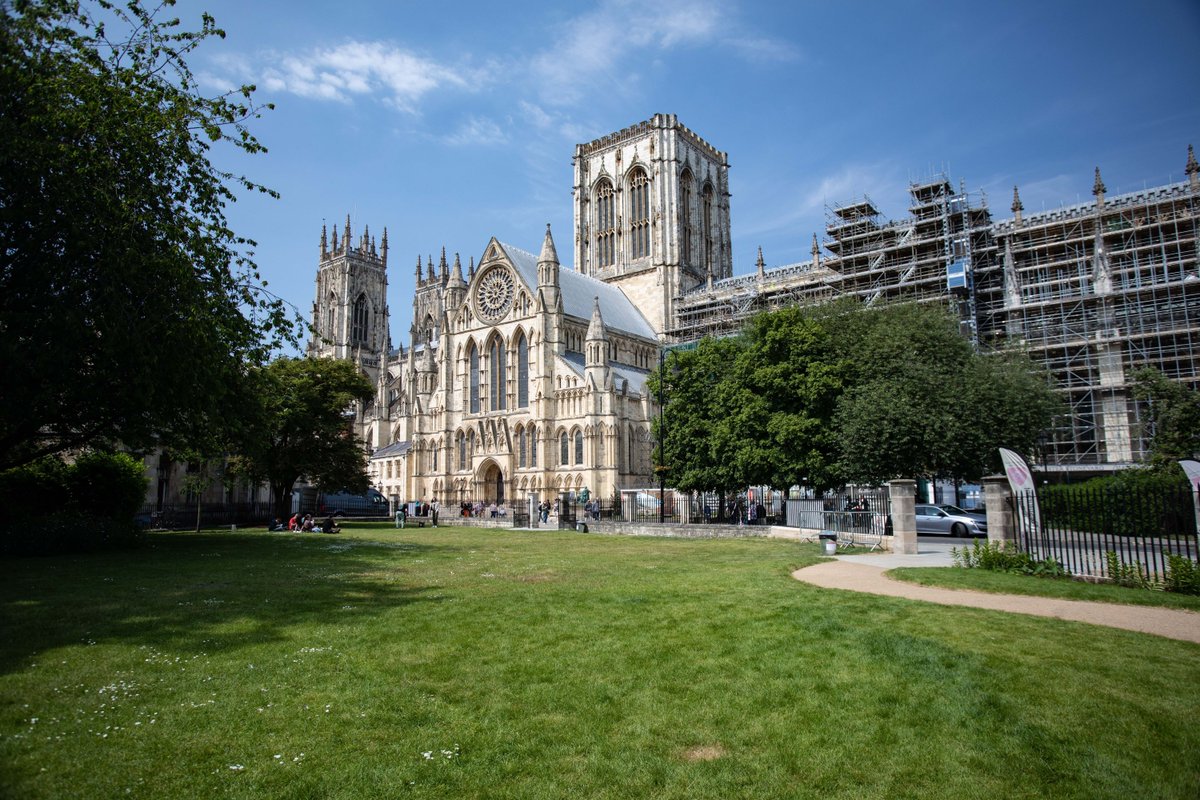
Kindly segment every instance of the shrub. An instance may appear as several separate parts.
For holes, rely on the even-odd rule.
[[[982,544],[977,539],[971,548],[952,548],[951,553],[955,565],[964,568],[976,568],[1043,577],[1062,577],[1066,575],[1065,569],[1054,559],[1035,560],[1028,553],[1007,549],[997,542]]]
[[[0,553],[12,555],[39,555],[92,550],[104,547],[128,545],[137,539],[139,533],[133,519],[142,504],[147,484],[143,464],[126,454],[92,452],[81,455],[74,463],[68,464],[56,459],[48,459],[0,473],[0,502],[5,511],[0,517]]]
[[[1117,553],[1113,551],[1106,551],[1106,557],[1107,575],[1111,581],[1119,585],[1134,588],[1149,589],[1157,587],[1141,563],[1125,564],[1121,562]]]
[[[1167,553],[1167,572],[1164,578],[1163,588],[1169,592],[1192,595],[1200,595],[1200,569],[1194,561],[1184,556]]]

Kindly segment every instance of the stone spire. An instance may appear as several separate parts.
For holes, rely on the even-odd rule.
[[[434,264],[432,260],[432,255],[427,255],[427,280],[431,282],[436,280],[436,276]]]
[[[812,239],[812,246],[811,250],[812,262],[812,266],[815,270],[819,265],[820,248],[818,242],[816,233],[814,231]]]
[[[387,229],[385,225],[382,236],[381,243],[381,253],[382,265],[386,270],[387,263],[388,243]]]
[[[419,254],[416,261],[415,276],[416,286],[419,288],[423,281],[422,264]]]
[[[325,223],[323,221],[320,243],[320,254],[322,261],[326,258],[328,253],[327,246],[327,228]]]
[[[1022,217],[1023,205],[1019,197],[1018,187],[1014,184],[1013,199],[1011,209],[1014,214],[1016,223],[1022,223]]]
[[[452,281],[459,284],[463,284],[465,283],[459,254],[456,252],[454,261]]]
[[[347,214],[343,237],[342,238],[342,243],[343,247],[348,253],[351,246],[351,230],[350,215]]]
[[[552,237],[550,224],[547,223],[545,236],[538,260],[538,276],[539,286],[551,286],[557,288],[559,284],[559,274],[560,264]]]
[[[757,277],[760,281],[764,278],[765,270],[765,264],[761,245],[758,248],[758,253],[756,263]]]
[[[338,233],[336,227],[332,231],[331,251],[336,254],[338,250]]]
[[[1106,190],[1106,188],[1101,178],[1101,174],[1098,165],[1095,169],[1095,179],[1092,193],[1097,199],[1097,203],[1100,207],[1104,205],[1104,197]]]
[[[597,387],[601,387],[605,385],[607,378],[608,348],[608,340],[606,328],[601,313],[598,297],[594,297],[593,311],[585,339],[585,367],[589,375]]]
[[[449,277],[445,246],[442,246],[439,264],[439,276],[442,283],[445,284]]]
[[[1188,146],[1188,157],[1185,169],[1189,181],[1190,187],[1193,192],[1200,191],[1200,164],[1198,164],[1193,147],[1190,143]]]
[[[362,236],[360,248],[364,255],[370,253],[372,249],[371,241],[369,233],[369,225],[365,225]]]

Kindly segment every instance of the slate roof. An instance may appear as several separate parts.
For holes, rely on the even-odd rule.
[[[399,441],[384,446],[375,450],[372,454],[371,459],[397,457],[404,455],[411,449],[411,443],[408,441]]]
[[[649,373],[645,371],[610,361],[608,365],[613,378],[613,383],[619,392],[623,380],[627,384],[627,391],[631,394],[642,394]],[[567,351],[560,355],[560,359],[581,378],[585,373],[585,359],[583,354],[571,351]]]
[[[582,320],[589,320],[592,314],[594,298],[598,298],[602,315],[606,328],[619,331],[652,340],[657,340],[654,330],[641,313],[619,288],[567,268],[560,268],[559,281],[564,313]],[[537,256],[512,245],[499,243],[528,287],[535,292],[538,285]]]

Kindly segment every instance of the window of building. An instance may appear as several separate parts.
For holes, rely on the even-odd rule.
[[[432,469],[435,473],[439,468],[438,464],[439,456],[439,450],[435,444],[432,449]]]
[[[712,217],[714,194],[712,184],[705,183],[702,194],[702,210],[703,218],[702,222],[703,252],[703,260],[706,271],[711,271],[713,267],[713,238]]]
[[[460,431],[457,435],[458,465],[459,471],[467,469],[466,448],[466,439],[463,433]]]
[[[694,229],[692,217],[694,200],[693,194],[694,190],[693,176],[689,170],[685,170],[681,176],[680,205],[681,227],[681,261],[685,264],[692,264],[692,240],[694,233]]]
[[[569,457],[569,440],[568,435],[565,431],[560,434],[560,465],[569,465],[570,462]]]
[[[650,244],[649,180],[646,170],[638,168],[631,173],[629,182],[630,192],[631,257],[637,259],[649,256]]]
[[[523,332],[518,331],[516,348],[518,361],[517,370],[517,408],[524,408],[528,406],[529,393],[528,388],[529,374],[529,363],[528,342]]]
[[[359,344],[363,344],[367,343],[368,320],[368,309],[367,300],[364,294],[360,294],[356,300],[353,307],[351,337],[352,343]]]
[[[576,430],[574,437],[574,452],[575,458],[574,463],[577,465],[583,465],[584,439],[582,431]]]
[[[537,467],[538,463],[538,443],[536,426],[531,425],[528,429],[528,434],[530,442],[530,467]]]
[[[526,433],[524,429],[518,429],[517,434],[517,444],[518,468],[525,468],[527,465],[527,455],[526,457],[527,448]]]
[[[616,241],[616,220],[614,210],[614,202],[615,192],[611,182],[604,180],[599,183],[595,191],[596,210],[596,223],[597,263],[601,268],[611,266],[615,263]]]
[[[495,336],[491,342],[489,357],[489,370],[490,410],[506,410],[506,351],[503,341],[499,336]]]
[[[469,407],[471,413],[479,413],[480,409],[479,362],[479,353],[473,341],[469,345],[468,368],[469,392]]]

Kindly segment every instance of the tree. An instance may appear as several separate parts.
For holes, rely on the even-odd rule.
[[[849,329],[846,336],[832,335],[845,346],[844,361],[850,365],[847,394],[840,400],[834,421],[839,442],[839,470],[847,481],[878,482],[900,477],[939,476],[974,479],[998,466],[998,448],[1002,446],[1029,453],[1061,405],[1044,373],[1020,353],[979,354],[960,332],[957,318],[946,308],[930,304],[905,303],[830,319],[833,328]]]
[[[181,30],[179,19],[161,20],[135,0],[118,7],[101,0],[86,7],[70,0],[20,0],[0,3],[0,265],[0,361],[6,365],[5,390],[0,395],[0,470],[47,454],[118,441],[130,447],[186,443],[229,417],[246,362],[258,362],[293,331],[281,303],[265,294],[249,253],[254,243],[228,229],[223,208],[236,199],[233,187],[275,194],[242,177],[219,170],[209,161],[210,148],[223,143],[250,154],[265,151],[244,125],[262,110],[251,102],[252,85],[215,97],[202,96],[185,59],[206,38],[225,35],[206,14],[198,31]]]
[[[288,494],[298,479],[305,477],[323,487],[361,492],[367,489],[366,456],[350,429],[347,412],[354,403],[370,399],[373,385],[351,362],[333,359],[282,358],[252,372],[251,379],[257,399],[253,408],[243,413],[248,422],[241,442],[235,444],[231,468],[238,474],[256,483],[269,483],[276,516],[285,517],[289,514]]]
[[[1147,431],[1150,441],[1150,457],[1152,462],[1159,463],[1195,458],[1200,454],[1200,392],[1181,383],[1169,379],[1158,370],[1151,368],[1144,368],[1134,373],[1134,397],[1146,404],[1148,420]]]

